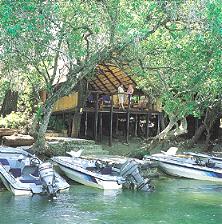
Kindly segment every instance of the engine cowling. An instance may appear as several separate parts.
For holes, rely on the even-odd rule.
[[[46,189],[49,195],[55,195],[57,193],[58,189],[56,188],[55,181],[55,172],[54,172],[52,164],[48,162],[46,162],[39,165],[39,171],[40,177],[42,181],[43,185]]]
[[[132,186],[133,185],[136,189],[144,191],[151,191],[153,190],[153,186],[150,185],[150,181],[149,180],[145,180],[142,176],[139,171],[139,168],[137,162],[133,160],[127,160],[122,166],[120,170],[120,175],[124,178],[125,178],[128,183]]]

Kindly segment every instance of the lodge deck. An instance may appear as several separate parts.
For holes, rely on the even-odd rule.
[[[124,129],[125,135],[124,133],[126,143],[129,143],[130,130],[130,126],[133,122],[133,135],[138,136],[140,135],[138,131],[142,123],[144,132],[144,137],[147,138],[150,136],[150,131],[153,127],[152,126],[151,119],[155,116],[155,121],[153,125],[155,126],[155,135],[161,132],[161,122],[163,115],[163,113],[159,111],[150,110],[146,108],[138,108],[128,107],[124,109],[120,109],[111,105],[110,106],[96,107],[87,107],[80,109],[81,114],[82,113],[84,121],[83,123],[84,127],[84,134],[80,137],[86,137],[89,130],[93,128],[93,132],[94,140],[98,142],[103,140],[103,127],[104,125],[108,126],[109,138],[109,145],[112,146],[113,137],[114,133],[118,137],[120,122],[124,123]],[[63,114],[63,117],[68,114],[71,119],[76,111],[76,109],[72,109],[74,110],[70,110],[60,111],[53,114],[55,115],[59,115]],[[89,127],[89,119],[92,123],[93,118],[93,126]]]
[[[141,114],[146,115],[144,114],[150,113],[154,115],[157,115],[162,112],[151,110],[140,108],[124,108],[126,109],[113,108],[113,113],[124,114],[128,113],[135,114]],[[100,113],[110,113],[110,107],[106,107],[102,108],[99,108],[98,111]],[[89,112],[93,113],[96,112],[96,109],[94,108],[85,108],[84,107],[83,112],[91,113]]]

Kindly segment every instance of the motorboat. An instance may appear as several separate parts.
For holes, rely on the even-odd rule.
[[[145,158],[157,162],[160,169],[164,172],[170,175],[175,176],[188,178],[192,179],[203,180],[222,182],[222,160],[221,158],[200,153],[192,153],[187,152],[185,153],[177,154],[177,147],[171,147],[168,151],[155,154],[149,156],[145,156]]]
[[[218,164],[221,163],[222,163],[222,158],[214,155],[210,155],[202,153],[188,152],[184,152],[183,154],[188,156],[192,156],[198,158],[202,158],[207,159]]]
[[[4,147],[0,147],[0,179],[8,190],[12,192],[15,195],[24,195],[43,194],[47,194],[54,197],[59,191],[64,190],[69,188],[69,184],[59,174],[55,172],[51,163],[47,162],[43,162],[35,156],[20,148]]]
[[[152,187],[147,180],[142,177],[139,172],[138,165],[134,160],[129,160],[124,163],[120,169],[117,168],[110,164],[104,163],[98,159],[89,159],[80,157],[80,153],[78,152],[72,151],[67,153],[71,156],[61,156],[53,157],[52,159],[60,168],[67,177],[81,184],[88,186],[106,190],[117,189],[121,189],[122,187],[130,182],[130,186],[134,185],[134,188],[144,191],[150,191]]]

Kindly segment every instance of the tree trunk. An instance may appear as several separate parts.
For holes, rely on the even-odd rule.
[[[164,130],[166,127],[165,121],[165,117],[162,113],[161,120],[161,130]]]
[[[210,146],[210,141],[211,133],[209,128],[206,128],[206,137],[205,144],[207,148],[208,150]]]
[[[200,137],[202,135],[206,128],[204,124],[201,124],[197,130],[196,131],[194,135],[191,140],[191,146],[195,144],[196,144]]]
[[[5,96],[2,106],[0,114],[4,117],[9,114],[13,111],[15,111],[16,113],[17,109],[18,97],[18,93],[17,91],[13,91],[9,89],[6,93]]]
[[[177,126],[177,121],[176,117],[169,117],[169,121],[170,120],[166,128],[159,134],[154,138],[161,139],[165,139],[168,135],[169,133],[176,124]]]
[[[174,130],[174,135],[177,136],[184,134],[188,133],[187,132],[187,125],[188,127],[186,118],[183,118],[181,121],[180,126],[176,128],[175,132]]]
[[[75,111],[74,116],[72,122],[72,128],[71,137],[77,138],[78,137],[79,137],[80,128],[81,124],[81,120],[82,114],[79,107],[77,107]]]
[[[71,137],[79,137],[80,127],[81,123],[82,111],[84,107],[88,96],[87,85],[87,84],[85,80],[81,80],[78,87],[78,106],[76,108],[73,119],[72,124],[72,130]]]
[[[39,154],[43,154],[45,151],[47,147],[46,144],[45,135],[48,125],[50,117],[52,112],[53,106],[49,106],[51,107],[43,107],[43,112],[41,117],[40,118],[36,116],[35,116],[32,129],[33,131],[34,129],[33,133],[32,133],[35,140],[34,146],[33,147],[34,151],[35,151]]]
[[[207,109],[203,123],[198,129],[195,133],[195,134],[192,139],[191,142],[192,145],[196,143],[198,143],[197,142],[205,130],[206,130],[206,140],[205,142],[207,146],[207,148],[209,147],[211,132],[211,130],[217,118],[220,111],[220,106],[215,106],[215,107],[211,109],[209,108]]]
[[[181,118],[183,119],[179,120],[174,116],[175,117],[170,117],[169,120],[170,120],[169,123],[165,129],[158,135],[154,138],[163,139],[165,139],[169,137],[182,135],[183,134],[187,133],[187,122],[186,118]],[[178,125],[178,123],[180,120],[180,125]]]

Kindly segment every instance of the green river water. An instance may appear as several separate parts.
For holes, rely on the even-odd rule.
[[[157,180],[154,182],[156,188],[154,192],[150,193],[139,192],[135,192],[127,190],[117,191],[104,191],[79,185],[72,185],[69,191],[61,193],[56,200],[51,201],[46,197],[36,195],[32,197],[24,196],[14,196],[7,190],[0,192],[0,224],[81,224],[92,224],[96,223],[101,224],[156,224],[160,223],[179,224],[220,224],[222,220],[222,185],[209,182],[181,179],[167,179]]]

